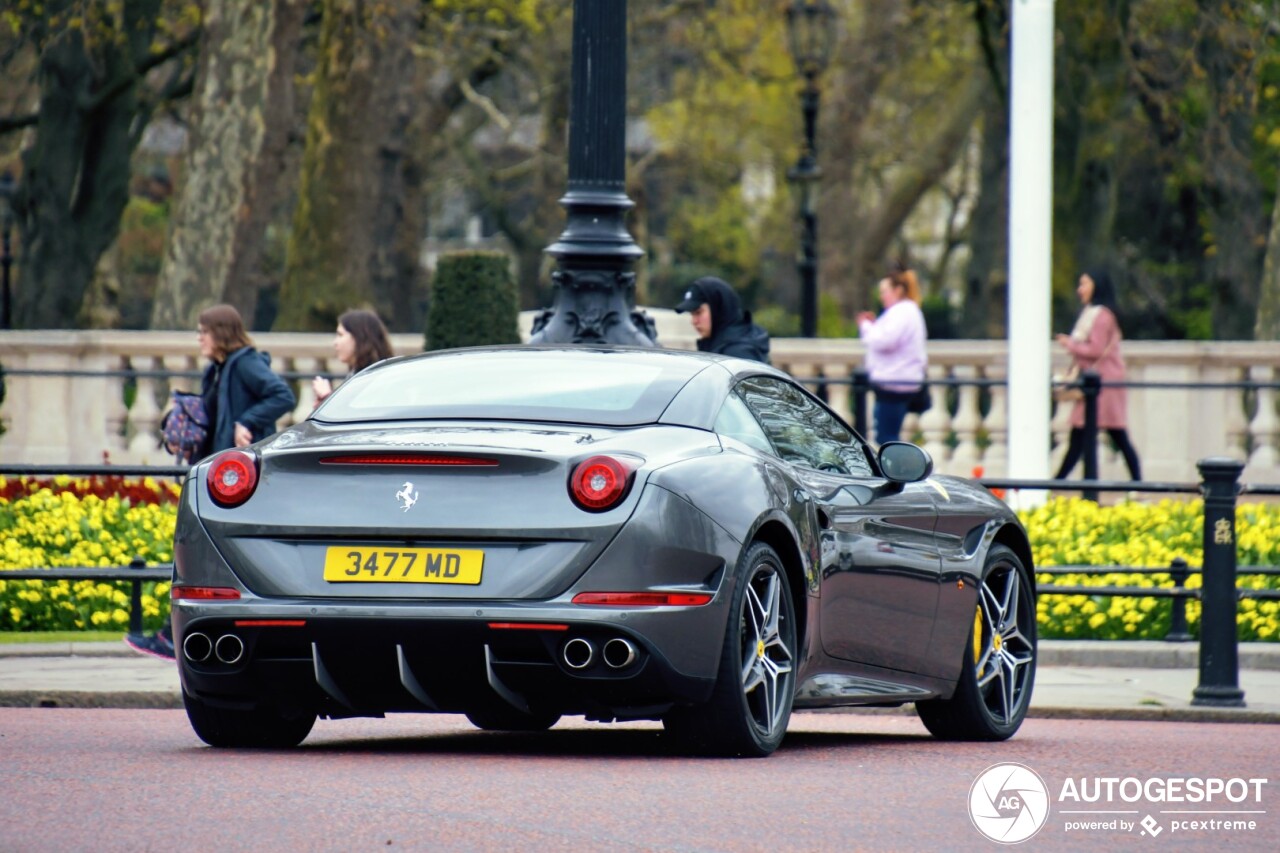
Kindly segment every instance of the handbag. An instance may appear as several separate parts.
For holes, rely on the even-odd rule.
[[[932,405],[931,395],[927,384],[922,384],[920,388],[916,391],[908,402],[907,409],[909,413],[922,414],[928,411]]]
[[[168,448],[176,447],[175,454],[180,461],[190,463],[201,457],[209,435],[210,420],[201,394],[174,390],[172,394],[172,405],[161,420],[161,446]]]
[[[1053,399],[1058,402],[1071,402],[1082,400],[1084,396],[1083,389],[1079,386],[1080,370],[1078,364],[1073,363],[1071,367],[1063,374],[1053,379]]]
[[[1080,380],[1081,369],[1078,363],[1073,361],[1071,366],[1062,376],[1053,378],[1053,399],[1058,402],[1072,402],[1084,400],[1084,393],[1079,384]],[[1118,334],[1106,345],[1094,363],[1094,367],[1104,358],[1118,339]]]

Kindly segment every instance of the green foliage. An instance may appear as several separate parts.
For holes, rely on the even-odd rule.
[[[829,292],[819,293],[818,336],[824,338],[855,338],[859,335],[856,321],[851,317],[846,318],[843,314],[837,297]]]
[[[121,290],[118,296],[122,328],[139,329],[146,328],[149,323],[152,303],[164,253],[169,223],[170,207],[167,200],[156,201],[134,193],[130,198],[123,215],[118,242],[118,272]]]
[[[676,209],[669,227],[669,236],[676,254],[686,263],[720,268],[719,275],[741,292],[750,289],[749,284],[757,267],[758,257],[758,242],[749,221],[749,213],[738,192],[731,192],[714,199],[685,201]]]
[[[817,332],[818,338],[856,338],[858,334],[857,326],[854,320],[843,315],[838,299],[835,295],[823,292],[819,294],[819,306]],[[772,337],[798,337],[801,333],[801,316],[775,304],[769,304],[753,315],[753,320],[767,330]]]
[[[766,330],[771,338],[790,337],[799,337],[801,330],[801,319],[799,315],[778,305],[774,304],[765,306],[753,313],[753,321]]]
[[[955,310],[945,295],[934,294],[925,296],[921,307],[925,320],[929,340],[953,339],[961,336],[957,327],[957,320]]]
[[[794,159],[800,139],[795,69],[785,47],[783,14],[764,14],[757,0],[722,0],[677,20],[674,16],[663,27],[652,23],[651,38],[662,50],[645,49],[635,53],[657,63],[669,62],[672,55],[688,58],[651,79],[662,82],[661,97],[652,99],[645,115],[654,138],[661,182],[672,195],[655,192],[650,213],[667,239],[671,255],[682,265],[704,268],[731,283],[743,297],[744,304],[763,307],[766,301],[779,301],[780,295],[771,291],[762,260],[766,253],[792,255],[794,210],[786,192],[778,191],[783,170],[779,164]],[[664,272],[655,266],[653,281],[665,279]],[[682,285],[692,278],[672,275]]]
[[[517,287],[511,275],[509,259],[501,252],[465,251],[442,255],[438,261],[432,288],[426,335],[425,348],[431,350],[483,345],[519,343]]]

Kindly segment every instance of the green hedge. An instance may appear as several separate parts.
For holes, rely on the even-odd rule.
[[[517,287],[511,274],[509,259],[503,253],[486,251],[467,251],[444,254],[439,258],[433,282],[424,349],[437,350],[460,347],[519,343]]]

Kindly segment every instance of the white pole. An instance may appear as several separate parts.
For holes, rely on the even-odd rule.
[[[1023,479],[1049,478],[1050,436],[1051,255],[1052,239],[1052,122],[1054,83],[1054,0],[1014,0],[1012,7],[1012,45],[1010,70],[1010,173],[1008,307],[1008,414],[1009,477]],[[1040,491],[1019,495],[1021,505],[1043,503],[1047,493]]]

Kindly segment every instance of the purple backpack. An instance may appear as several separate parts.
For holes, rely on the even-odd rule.
[[[176,455],[180,461],[190,463],[201,456],[209,434],[209,420],[203,399],[200,394],[177,391],[172,391],[173,405],[161,420],[162,446],[177,448]]]

